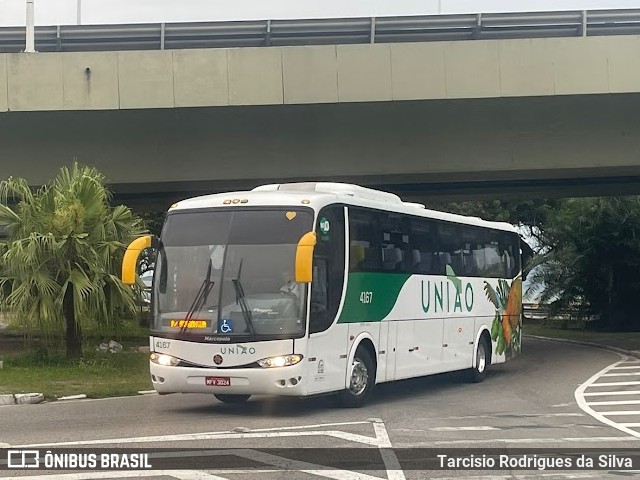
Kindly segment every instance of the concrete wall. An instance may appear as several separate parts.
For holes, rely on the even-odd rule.
[[[640,174],[640,94],[623,94],[484,99],[238,107],[72,112],[18,112],[0,116],[0,179],[10,175],[26,177],[33,185],[48,181],[61,165],[69,164],[74,158],[97,167],[121,190],[130,192],[229,189],[273,180],[312,179],[338,179],[370,184],[414,184],[626,176]]]
[[[365,102],[377,101],[620,93],[640,92],[640,36],[614,36],[610,37],[563,38],[324,46],[218,49],[128,52],[0,54],[0,111],[132,109],[235,105],[260,105]]]

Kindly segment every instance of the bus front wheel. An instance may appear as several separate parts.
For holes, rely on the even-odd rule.
[[[249,399],[251,395],[242,395],[222,394],[214,394],[215,398],[224,403],[237,404],[246,402]]]
[[[490,354],[491,350],[486,336],[482,336],[479,341],[476,354],[475,365],[471,370],[471,380],[477,383],[482,382],[485,378],[487,369],[491,362]]]
[[[352,362],[351,374],[349,387],[345,390],[339,393],[339,401],[342,406],[351,408],[363,406],[371,394],[375,383],[376,366],[368,350],[362,347],[358,347]]]

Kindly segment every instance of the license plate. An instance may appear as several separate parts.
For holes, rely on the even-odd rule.
[[[207,386],[230,386],[230,377],[205,377],[205,381]]]

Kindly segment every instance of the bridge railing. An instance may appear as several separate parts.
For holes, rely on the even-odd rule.
[[[68,25],[35,27],[36,50],[41,51],[79,51],[144,50],[256,46],[279,46],[406,42],[456,40],[587,36],[640,34],[640,9],[600,10],[553,12],[464,14],[397,17],[251,21],[101,25]],[[25,27],[5,27],[0,29],[0,52],[19,52],[25,48]]]

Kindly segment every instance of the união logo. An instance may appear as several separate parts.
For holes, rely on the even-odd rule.
[[[451,267],[448,264],[446,268],[447,276],[447,281],[431,281],[429,280],[421,282],[421,292],[422,308],[425,313],[432,311],[435,313],[439,312],[462,312],[464,307],[468,313],[473,310],[474,294],[473,286],[468,282],[463,286],[462,282],[455,274]]]
[[[253,347],[247,347],[237,344],[239,345],[230,346],[226,347],[222,347],[220,351],[221,354],[239,354],[237,355],[255,354],[257,350]]]

